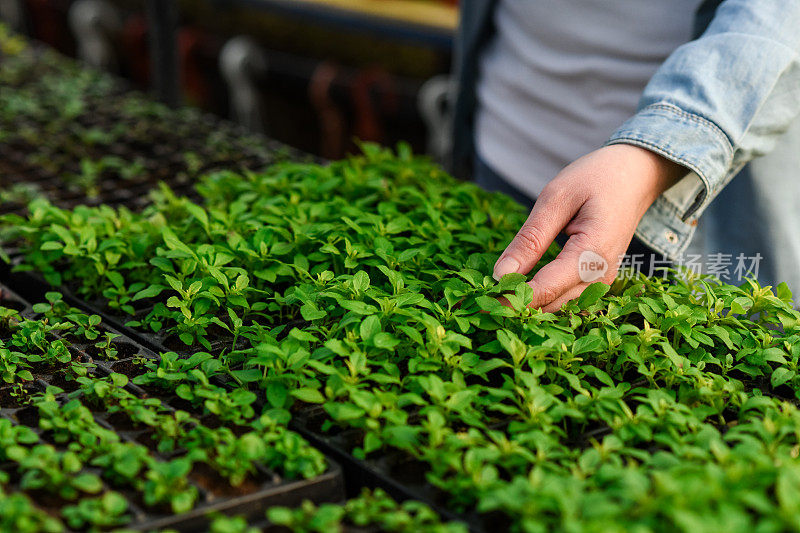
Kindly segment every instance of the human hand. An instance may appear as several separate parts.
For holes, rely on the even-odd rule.
[[[612,283],[619,267],[619,259],[630,244],[635,229],[645,212],[657,197],[687,172],[685,168],[653,152],[633,145],[617,144],[601,148],[575,161],[565,168],[544,188],[525,223],[495,264],[494,275],[496,280],[508,273],[528,274],[561,230],[570,237],[555,260],[542,267],[528,283],[533,289],[533,306],[548,311],[557,310],[566,302],[579,296],[588,283],[581,279],[580,268],[581,254],[592,252],[599,255],[608,267],[604,275],[595,281]]]

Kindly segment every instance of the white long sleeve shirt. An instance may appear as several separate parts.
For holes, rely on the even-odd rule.
[[[476,121],[476,149],[485,162],[514,186],[531,196],[538,196],[544,186],[569,162],[603,145],[617,128],[635,112],[644,87],[661,64],[677,48],[691,39],[693,16],[700,0],[559,0],[555,2],[527,0],[501,0],[495,12],[496,35],[481,56],[477,92],[479,105]]]

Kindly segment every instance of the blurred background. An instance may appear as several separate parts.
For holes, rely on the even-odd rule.
[[[99,68],[122,76],[135,88],[150,91],[170,105],[188,104],[233,120],[250,129],[314,155],[334,159],[352,150],[355,138],[393,145],[400,140],[408,141],[417,153],[428,153],[440,162],[448,151],[447,102],[453,37],[458,19],[458,0],[0,0],[0,17],[10,28]]]

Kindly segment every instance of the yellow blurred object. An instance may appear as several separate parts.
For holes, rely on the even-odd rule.
[[[15,34],[4,24],[0,21],[0,53],[9,56],[16,55],[26,48],[26,43],[21,37]]]
[[[295,5],[306,4],[310,6],[328,7],[350,12],[427,26],[447,30],[455,30],[458,23],[458,8],[454,5],[443,2],[435,2],[420,0],[285,0]]]

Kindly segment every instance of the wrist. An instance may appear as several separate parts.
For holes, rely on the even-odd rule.
[[[631,144],[616,144],[609,147],[616,147],[625,152],[624,156],[635,162],[633,168],[637,168],[637,173],[646,183],[651,203],[664,192],[674,185],[687,174],[688,169],[654,151]]]
[[[649,150],[642,149],[656,159],[655,164],[658,168],[656,179],[656,188],[659,196],[674,185],[688,173],[688,169],[677,163],[676,163],[657,153]]]

